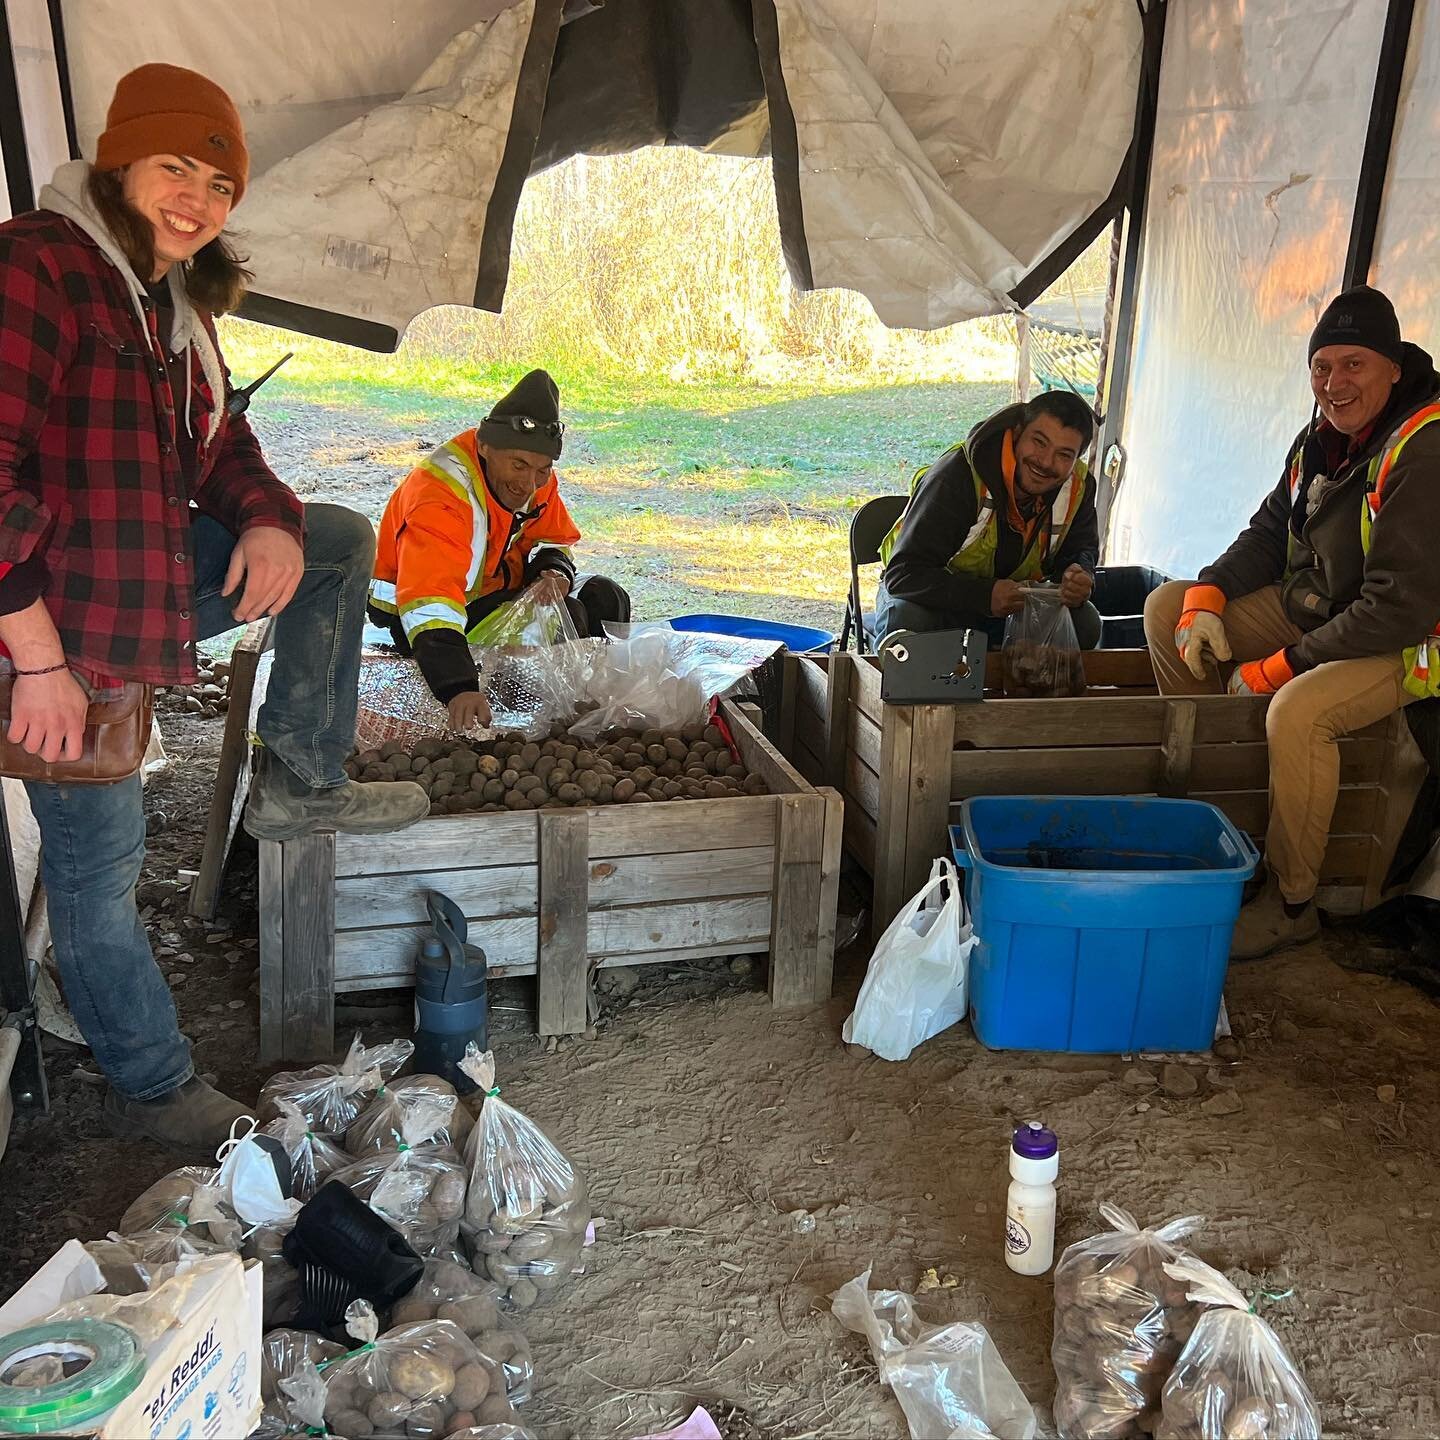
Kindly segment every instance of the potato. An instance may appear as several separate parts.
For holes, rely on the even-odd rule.
[[[747,774],[741,783],[745,793],[749,795],[760,795],[768,793],[768,787],[761,776],[753,774]]]
[[[413,1409],[405,1422],[405,1434],[413,1440],[442,1440],[450,1428],[446,1422],[448,1413],[445,1407],[435,1402],[428,1402]]]
[[[476,1418],[480,1425],[518,1425],[520,1421],[519,1414],[504,1396],[492,1395],[475,1412]]]
[[[506,791],[503,803],[507,809],[514,811],[530,808],[525,795],[517,789]]]
[[[488,802],[498,802],[502,800],[506,788],[504,782],[497,777],[486,781],[481,791],[484,800]]]
[[[707,725],[702,733],[702,739],[707,742],[718,747],[726,745],[725,738],[722,731],[715,725]]]
[[[525,773],[520,775],[516,781],[514,788],[523,794],[527,793],[541,786],[541,780],[532,774]]]
[[[332,1417],[327,1407],[326,1417],[330,1433],[339,1436],[352,1437],[356,1440],[366,1440],[375,1433],[375,1427],[366,1414],[357,1410],[339,1410]]]
[[[578,769],[590,769],[595,767],[598,758],[593,750],[585,749],[579,749],[573,759]]]
[[[664,740],[663,747],[668,757],[675,759],[683,760],[688,753],[688,746],[684,741],[675,736],[670,736]]]
[[[647,764],[639,767],[632,773],[631,777],[637,788],[646,789],[659,778],[655,769]]]
[[[533,1277],[522,1276],[514,1280],[509,1290],[509,1299],[519,1309],[528,1309],[538,1301],[540,1291]]]
[[[491,1376],[479,1362],[464,1365],[456,1374],[455,1385],[450,1397],[454,1406],[475,1412],[491,1392]]]
[[[383,1431],[391,1428],[404,1421],[413,1408],[412,1401],[403,1394],[396,1391],[387,1391],[375,1395],[370,1401],[366,1409],[366,1414],[376,1429]]]
[[[574,764],[579,752],[579,747],[569,743],[563,743],[557,746],[556,755],[557,759]]]
[[[500,774],[502,767],[500,760],[493,755],[488,755],[477,756],[476,765],[478,772],[487,778],[494,778]]]
[[[600,777],[594,769],[584,769],[577,772],[575,783],[580,789],[585,797],[594,798],[600,788]]]
[[[564,804],[573,806],[584,798],[584,793],[580,786],[568,782],[560,785],[555,792],[555,797]]]
[[[611,803],[613,799],[613,785],[607,780],[601,783],[594,798],[596,804],[602,805]]]
[[[389,1379],[396,1389],[412,1400],[419,1400],[450,1395],[455,1385],[455,1372],[440,1360],[419,1350],[408,1350],[394,1357],[389,1366]]]
[[[697,722],[684,726],[680,733],[682,739],[692,746],[701,741],[704,733],[704,725]]]
[[[531,766],[540,758],[541,749],[538,743],[528,742],[519,749],[518,756],[521,766],[527,768]]]
[[[475,1427],[479,1424],[477,1417],[473,1412],[456,1410],[450,1417],[447,1428],[450,1435],[455,1436]]]
[[[658,767],[664,764],[669,758],[669,754],[662,743],[652,743],[647,748],[645,753],[650,762]]]
[[[712,779],[704,785],[704,794],[711,798],[721,798],[731,793],[729,789],[724,783]]]
[[[390,1317],[390,1327],[395,1328],[436,1318],[435,1307],[426,1301],[408,1296],[398,1301],[392,1309]]]

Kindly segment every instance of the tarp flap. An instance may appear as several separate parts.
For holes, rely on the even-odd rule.
[[[265,172],[244,200],[244,224],[256,256],[264,259],[256,284],[265,294],[307,306],[342,308],[346,314],[403,329],[413,316],[432,306],[475,301],[478,242],[510,135],[512,109],[536,6],[525,0],[495,17],[458,33],[401,99],[377,107]]]
[[[1277,0],[1241,7],[1228,0],[1170,0],[1161,76],[1126,434],[1129,458],[1109,530],[1108,557],[1190,575],[1225,549],[1278,478],[1287,446],[1312,413],[1305,358],[1308,334],[1341,280],[1384,18],[1384,6],[1337,0]]]
[[[682,144],[752,157],[760,153],[770,126],[752,29],[750,0],[613,0],[600,9],[564,26],[557,41],[542,125],[534,156],[534,172],[579,153],[611,154],[657,144]]]
[[[798,183],[811,273],[816,287],[843,286],[865,292],[887,325],[929,328],[1011,308],[1006,292],[1109,195],[1131,140],[1142,36],[1140,16],[1130,0],[1015,0],[980,7],[938,0],[775,0],[781,64],[798,143]]]
[[[1437,284],[1437,255],[1440,251],[1440,0],[1418,0],[1415,10],[1370,283],[1384,290],[1395,303],[1404,335],[1434,352],[1440,345],[1440,288]]]

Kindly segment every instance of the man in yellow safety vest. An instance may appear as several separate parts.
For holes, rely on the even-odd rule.
[[[877,599],[876,631],[881,637],[898,630],[985,629],[993,647],[1002,643],[1005,618],[1024,608],[1023,585],[1054,580],[1071,612],[1080,646],[1088,650],[1099,644],[1102,620],[1090,600],[1099,548],[1094,481],[1080,455],[1093,437],[1093,413],[1080,397],[1068,391],[1046,391],[1026,403],[1010,405],[978,424],[967,438],[915,475],[906,511],[879,548],[885,565]]]
[[[1309,341],[1310,381],[1317,411],[1292,445],[1280,480],[1232,546],[1193,582],[1176,581],[1153,592],[1146,606],[1146,634],[1160,689],[1165,694],[1219,693],[1227,673],[1230,693],[1274,695],[1266,716],[1271,792],[1264,890],[1240,911],[1230,958],[1252,959],[1319,934],[1314,897],[1339,787],[1337,739],[1440,691],[1440,566],[1434,549],[1440,523],[1440,381],[1429,354],[1403,339],[1393,306],[1381,292],[1361,285],[1339,294],[1323,313]]]

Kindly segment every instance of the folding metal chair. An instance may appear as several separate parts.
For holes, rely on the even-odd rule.
[[[850,586],[843,625],[837,649],[846,650],[853,625],[857,653],[869,653],[873,648],[873,636],[867,626],[867,620],[873,624],[873,616],[867,618],[860,605],[859,570],[862,565],[881,563],[879,546],[904,511],[909,499],[909,495],[884,495],[873,498],[861,505],[852,519],[849,535],[850,563]]]

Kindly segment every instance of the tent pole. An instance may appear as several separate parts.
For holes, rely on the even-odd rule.
[[[19,215],[34,208],[34,192],[8,15],[5,4],[0,3],[0,150],[8,189],[10,215]]]
[[[81,158],[68,61],[61,0],[47,0],[52,42],[68,150],[71,159]]]
[[[1343,288],[1367,283],[1372,262],[1384,191],[1390,165],[1392,143],[1414,13],[1414,0],[1389,0],[1380,50],[1344,271]]]
[[[1150,175],[1167,12],[1167,0],[1154,0],[1145,14],[1144,48],[1131,155],[1132,164],[1125,232],[1125,244],[1108,359],[1105,395],[1096,399],[1105,417],[1097,453],[1102,459],[1122,434],[1127,402]],[[1101,537],[1106,534],[1108,515],[1113,499],[1113,487],[1102,483],[1096,496]]]

